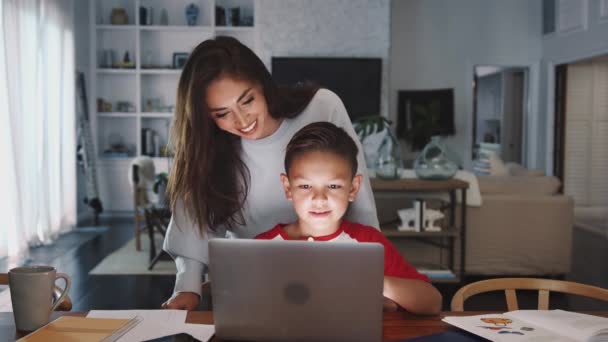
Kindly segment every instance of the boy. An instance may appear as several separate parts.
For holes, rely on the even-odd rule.
[[[292,202],[298,218],[296,222],[289,224],[279,224],[272,229],[257,236],[256,239],[273,239],[294,240],[372,242],[381,243],[385,249],[384,284],[385,309],[396,309],[397,305],[408,311],[418,314],[437,314],[441,308],[441,295],[429,282],[427,277],[418,273],[413,267],[409,265],[392,244],[377,229],[344,220],[343,217],[349,205],[355,199],[363,177],[357,174],[357,146],[353,140],[345,131],[331,123],[325,122],[317,122],[305,126],[294,135],[286,148],[285,165],[286,174],[281,174],[281,179],[287,199]]]

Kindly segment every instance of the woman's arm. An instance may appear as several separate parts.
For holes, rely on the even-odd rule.
[[[397,304],[404,309],[414,314],[429,315],[437,314],[441,311],[442,301],[442,297],[438,290],[431,284],[422,280],[414,279],[407,279],[388,276],[384,276],[384,284],[383,295]]]
[[[210,238],[222,237],[226,235],[221,232],[211,232],[207,231],[201,236],[198,225],[193,222],[186,213],[182,203],[179,201],[172,216],[163,245],[163,249],[169,253],[175,260],[177,271],[173,297],[163,304],[164,308],[193,310],[197,307],[200,300],[203,273],[208,263],[208,242]]]

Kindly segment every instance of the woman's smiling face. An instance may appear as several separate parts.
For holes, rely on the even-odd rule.
[[[261,86],[256,83],[241,80],[226,76],[211,82],[206,91],[205,97],[208,110],[212,118],[220,129],[243,138],[254,140],[263,138],[271,135],[277,130],[280,124],[280,120],[275,119],[270,115],[264,95]]]

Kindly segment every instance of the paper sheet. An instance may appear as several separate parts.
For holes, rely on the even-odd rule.
[[[208,341],[213,335],[215,331],[213,325],[195,324],[189,324],[185,323],[187,311],[181,310],[93,310],[88,313],[87,317],[100,318],[132,318],[136,316],[142,317],[143,321],[119,339],[120,342],[143,341],[181,333],[186,333],[202,341]]]
[[[215,330],[214,325],[198,324],[194,324],[184,323],[184,330],[179,332],[186,333],[199,340],[204,341],[209,341],[214,334],[215,334]]]

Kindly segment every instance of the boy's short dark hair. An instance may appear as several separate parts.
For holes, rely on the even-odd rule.
[[[330,152],[345,159],[350,164],[352,172],[352,176],[356,175],[358,167],[357,156],[358,152],[358,148],[355,142],[346,131],[330,122],[316,122],[307,125],[296,132],[286,147],[286,152],[284,164],[286,173],[288,174],[293,160],[302,154],[315,151]]]

